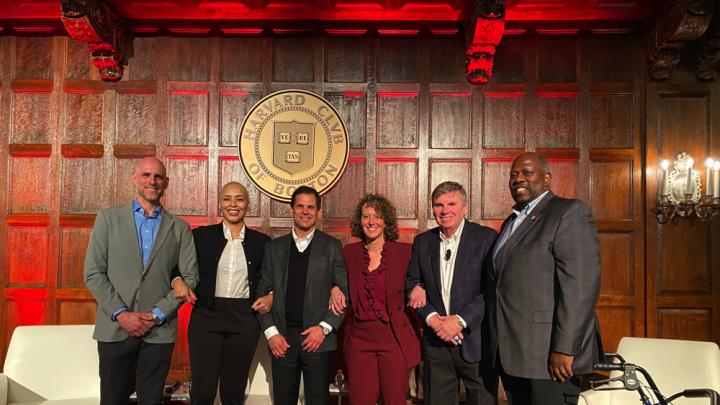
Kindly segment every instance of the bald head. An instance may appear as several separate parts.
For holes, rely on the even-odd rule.
[[[219,194],[218,203],[219,212],[222,217],[225,224],[229,226],[244,224],[244,219],[249,203],[248,191],[245,186],[237,182],[229,182],[223,186]]]
[[[542,155],[535,152],[526,152],[517,156],[513,162],[509,179],[509,186],[512,197],[517,204],[522,205],[529,203],[541,195],[550,188],[551,176],[547,159]]]
[[[160,199],[164,194],[164,192],[168,185],[168,179],[166,175],[166,167],[160,160],[153,156],[149,156],[141,159],[136,163],[132,176],[132,182],[136,189],[138,201],[147,213],[160,203]]]

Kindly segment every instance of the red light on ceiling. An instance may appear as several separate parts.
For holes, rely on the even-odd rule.
[[[133,32],[143,34],[151,34],[156,33],[160,30],[156,27],[133,27],[132,30]]]
[[[207,28],[169,28],[168,31],[174,34],[195,35],[205,35],[209,33],[211,29]]]
[[[379,29],[378,32],[381,35],[417,35],[420,31],[416,29]]]
[[[539,34],[546,35],[576,35],[579,31],[579,29],[575,28],[568,28],[566,29],[538,29],[535,31]]]
[[[366,92],[344,92],[343,95],[345,97],[364,97],[366,96]]]
[[[221,89],[220,94],[224,96],[246,96],[248,95],[248,91],[244,90],[222,90]]]
[[[409,97],[417,97],[419,93],[415,92],[378,92],[377,95],[379,97],[398,98]]]
[[[378,157],[377,156],[376,161],[380,163],[416,163],[418,160],[418,158],[411,158],[389,157]]]
[[[179,90],[175,89],[177,90],[168,90],[168,93],[172,95],[206,95],[210,92],[207,90]]]
[[[258,35],[263,32],[263,28],[221,28],[222,32],[227,35]]]
[[[431,29],[430,32],[434,35],[452,36],[458,33],[458,29]]]
[[[363,35],[367,33],[367,29],[325,29],[325,32],[330,35]]]
[[[348,163],[364,163],[366,160],[366,158],[364,157],[349,157],[348,159]]]

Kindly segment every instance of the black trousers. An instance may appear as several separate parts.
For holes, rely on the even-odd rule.
[[[188,329],[189,352],[192,376],[191,405],[213,405],[219,383],[222,405],[241,405],[245,403],[245,394],[250,366],[256,349],[260,333],[259,326],[253,313],[250,299],[215,298],[215,306],[213,310],[197,305],[193,308]]]
[[[272,358],[273,404],[278,405],[296,405],[298,400],[300,380],[301,374],[304,382],[304,403],[308,405],[329,405],[329,386],[333,351],[308,353],[302,350],[302,342],[306,337],[300,335],[301,329],[288,328],[287,336],[284,336],[290,346],[284,358]]]
[[[548,373],[548,379],[533,379],[510,376],[503,369],[500,361],[498,369],[508,400],[508,405],[544,405],[548,404],[559,405],[576,405],[581,391],[581,376],[574,376],[561,383],[551,380]]]
[[[101,383],[101,405],[126,405],[135,385],[139,405],[156,405],[162,403],[163,395],[163,389],[170,366],[172,352],[174,344],[152,344],[135,337],[130,337],[120,342],[98,342],[99,368]]]
[[[423,361],[423,369],[424,375],[423,379],[425,400],[427,404],[436,405],[457,405],[459,401],[459,384],[461,380],[465,388],[467,405],[493,405],[497,404],[498,377],[492,367],[485,363],[469,363],[462,358],[459,346],[451,347],[442,348],[432,356],[426,355]]]

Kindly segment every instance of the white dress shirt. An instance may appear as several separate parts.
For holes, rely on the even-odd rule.
[[[457,316],[460,324],[463,328],[467,326],[465,322],[458,314],[451,314],[451,292],[457,254],[458,249],[465,221],[463,220],[457,230],[449,237],[445,236],[442,231],[439,231],[440,243],[439,247],[441,294],[446,314]],[[434,316],[439,314],[436,312],[432,312],[426,318],[426,323]]]
[[[224,235],[227,241],[218,264],[216,279],[215,296],[223,298],[242,298],[246,299],[250,296],[249,292],[248,271],[247,262],[243,246],[246,228],[243,226],[237,238],[233,239],[230,228],[223,222],[222,225]]]

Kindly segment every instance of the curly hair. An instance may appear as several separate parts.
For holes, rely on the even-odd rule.
[[[361,221],[362,213],[362,208],[366,205],[373,208],[386,225],[383,233],[385,241],[396,241],[398,237],[396,209],[388,199],[381,195],[377,194],[368,194],[359,200],[354,212],[351,222],[351,235],[357,237],[364,239],[364,235],[362,231]]]

